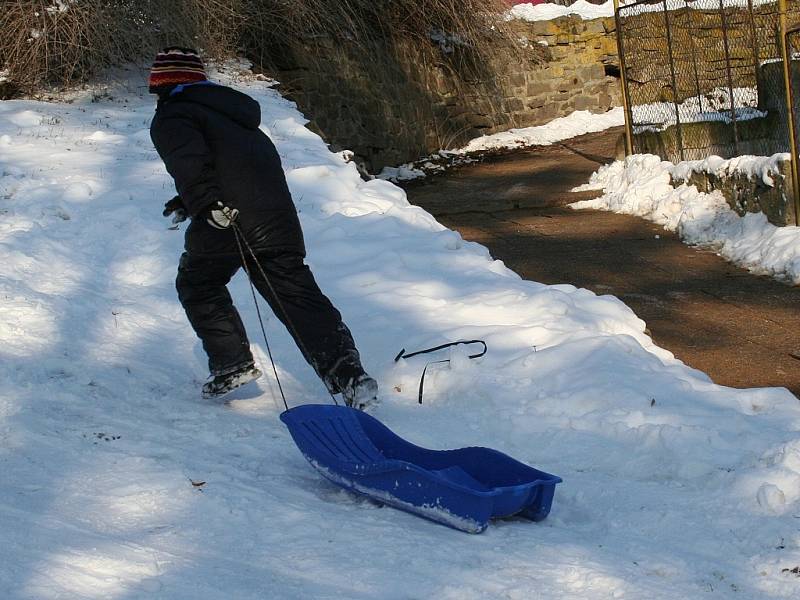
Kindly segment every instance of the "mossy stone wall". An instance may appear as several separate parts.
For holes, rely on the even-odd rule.
[[[527,46],[520,52],[499,44],[485,55],[492,57],[466,69],[464,52],[456,46],[453,52],[445,52],[432,40],[429,46],[379,39],[369,48],[327,38],[301,40],[271,56],[282,91],[296,102],[313,126],[334,149],[350,149],[369,172],[378,172],[386,165],[397,165],[424,157],[438,150],[460,147],[475,137],[513,128],[539,125],[577,110],[603,112],[621,103],[615,32],[613,19],[584,20],[574,16],[543,22],[514,21],[511,26]]]

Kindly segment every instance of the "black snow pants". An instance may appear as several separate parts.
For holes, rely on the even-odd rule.
[[[351,376],[354,370],[363,372],[352,334],[342,320],[341,315],[319,288],[301,253],[267,254],[257,252],[257,258],[269,281],[265,281],[259,268],[249,260],[247,266],[256,288],[288,330],[306,359],[333,394],[341,391],[342,377]],[[179,299],[195,332],[201,340],[209,361],[211,375],[224,375],[252,363],[253,359],[244,326],[226,286],[242,265],[241,256],[230,254],[211,255],[186,252],[181,257],[176,283]]]

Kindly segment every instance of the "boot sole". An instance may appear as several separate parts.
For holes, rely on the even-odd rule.
[[[203,399],[209,399],[220,398],[225,396],[237,389],[262,377],[262,373],[259,369],[255,368],[254,369],[240,375],[232,381],[231,385],[224,390],[216,393],[203,391],[202,396]]]
[[[373,378],[364,385],[360,386],[356,389],[356,393],[349,406],[362,410],[378,403],[377,395],[378,391],[378,384]]]

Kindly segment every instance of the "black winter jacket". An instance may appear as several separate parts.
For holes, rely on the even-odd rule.
[[[239,210],[239,224],[247,240],[254,250],[271,253],[305,253],[301,229],[277,151],[271,140],[259,128],[261,117],[259,104],[247,95],[227,87],[215,85],[192,85],[159,102],[150,129],[151,138],[175,184],[189,215],[199,217],[213,203],[220,201]],[[233,230],[216,230],[202,218],[194,218],[186,233],[186,251],[196,254],[232,254],[238,252]]]

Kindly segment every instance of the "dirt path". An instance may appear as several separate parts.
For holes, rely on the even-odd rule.
[[[525,278],[546,283],[567,283],[619,297],[645,321],[656,343],[669,350],[686,363],[707,373],[716,383],[735,387],[784,386],[800,397],[800,287],[791,287],[768,278],[752,275],[710,252],[686,246],[675,235],[639,218],[599,211],[575,211],[562,204],[587,197],[568,193],[572,187],[585,182],[598,165],[613,159],[618,131],[579,137],[562,145],[537,148],[471,166],[406,187],[410,201],[431,211],[444,224],[459,231],[464,238],[486,244],[491,253]]]

